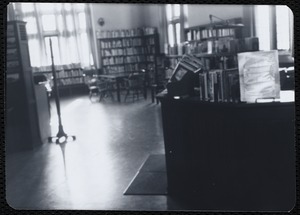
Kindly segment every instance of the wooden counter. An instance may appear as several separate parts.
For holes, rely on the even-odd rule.
[[[257,211],[287,211],[293,209],[295,202],[295,179],[295,108],[293,102],[285,103],[280,102],[255,104],[235,103],[218,103],[202,102],[197,98],[176,99],[168,97],[167,93],[162,93],[157,96],[161,103],[168,182],[168,194],[179,201],[183,201],[189,196],[189,203],[196,205],[196,209],[211,210]]]

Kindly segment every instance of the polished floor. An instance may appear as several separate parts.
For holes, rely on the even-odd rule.
[[[16,209],[68,209],[91,210],[157,210],[161,211],[176,208],[166,196],[124,196],[123,192],[135,175],[142,164],[150,154],[164,154],[164,147],[160,105],[151,103],[151,99],[146,100],[142,99],[133,102],[129,98],[127,102],[118,103],[107,98],[101,102],[91,102],[86,95],[63,98],[61,102],[62,110],[62,117],[65,133],[76,135],[76,141],[61,145],[46,143],[34,150],[6,155],[6,199],[10,206]],[[53,136],[57,134],[57,117],[54,103],[51,103],[51,127]]]

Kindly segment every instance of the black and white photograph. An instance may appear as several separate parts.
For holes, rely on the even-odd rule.
[[[5,199],[7,206],[14,210],[43,210],[133,211],[268,212],[289,212],[296,209],[296,138],[294,50],[294,14],[288,5],[221,4],[155,3],[91,3],[51,2],[15,2],[6,5],[4,69],[5,95],[5,165]]]

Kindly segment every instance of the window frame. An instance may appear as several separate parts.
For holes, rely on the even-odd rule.
[[[183,34],[184,28],[183,24],[184,26],[183,20],[184,22],[183,6],[185,5],[181,4],[167,4],[165,7],[166,14],[167,34],[167,41],[169,46],[172,47],[177,46],[184,41]],[[170,41],[169,29],[169,25],[172,25],[173,29],[172,35],[173,33],[174,44],[171,44]],[[169,6],[171,6],[171,12],[172,14],[169,20],[168,21],[167,8]],[[175,5],[179,5],[179,16],[175,16]],[[180,27],[179,33],[180,31],[180,38],[178,42],[178,36],[176,30],[176,25],[179,24],[179,29]]]
[[[285,6],[283,5],[268,5],[269,7],[269,19],[267,20],[269,25],[270,38],[269,39],[267,42],[269,43],[269,50],[279,49],[278,48],[278,40],[277,35],[278,31],[278,27],[276,22],[277,18],[276,6]],[[294,39],[292,33],[293,33],[293,29],[291,29],[293,25],[293,19],[290,18],[291,15],[289,13],[289,31],[286,33],[289,41],[289,48],[286,50],[289,51],[293,56],[294,50]],[[255,20],[254,25],[255,32],[255,36],[259,37],[259,35],[257,31],[257,20]],[[261,6],[263,5],[256,5],[255,11],[254,14],[256,17],[258,14],[257,7]]]

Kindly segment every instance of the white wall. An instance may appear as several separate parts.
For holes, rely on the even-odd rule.
[[[93,10],[92,14],[94,22],[95,29],[98,30],[107,30],[126,29],[135,28],[139,27],[143,25],[143,5],[141,4],[118,4],[98,3],[93,3],[92,6],[92,10]],[[97,25],[97,21],[99,17],[104,18],[105,22],[104,26]]]
[[[229,19],[233,18],[242,17],[243,19],[243,5],[211,5],[189,4],[188,7],[188,16],[187,14],[188,27],[196,26],[198,25],[207,24],[210,22],[209,15],[211,14],[216,16],[222,19]],[[217,18],[216,21],[218,21]]]

